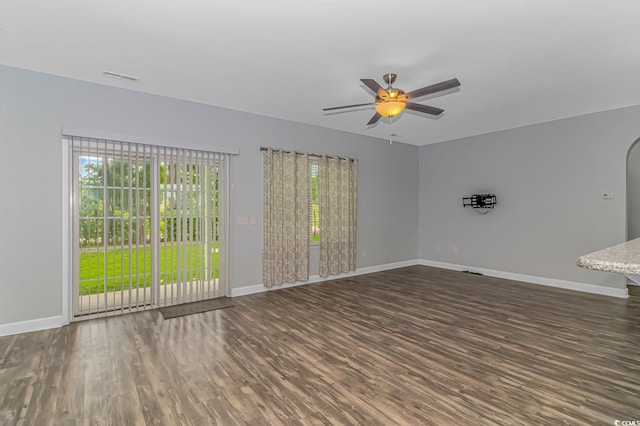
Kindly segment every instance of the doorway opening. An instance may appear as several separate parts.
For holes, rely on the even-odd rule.
[[[228,156],[224,154],[113,141],[72,137],[70,141],[72,156],[72,211],[73,319],[80,319],[129,312],[228,295],[226,239],[227,179]]]
[[[627,240],[632,240],[640,237],[640,144],[638,139],[630,147],[627,155],[626,190],[627,202],[626,206],[627,220]]]

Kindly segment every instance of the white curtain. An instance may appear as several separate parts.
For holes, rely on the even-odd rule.
[[[319,274],[323,277],[333,274],[355,271],[356,265],[356,230],[357,168],[357,160],[323,156],[318,159],[318,177],[320,213],[320,257]]]
[[[263,212],[263,284],[267,287],[288,282],[307,280],[309,276],[309,162],[307,154],[269,149],[263,150],[263,183],[264,187]]]

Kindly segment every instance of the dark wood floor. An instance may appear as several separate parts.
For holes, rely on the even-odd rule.
[[[0,338],[0,425],[150,424],[182,425],[235,424],[352,424],[371,425],[550,424],[613,425],[615,420],[640,420],[640,294],[624,300],[418,266],[238,298],[235,307],[165,321],[157,310],[78,323],[59,329]]]

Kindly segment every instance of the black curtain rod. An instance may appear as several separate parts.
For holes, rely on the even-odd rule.
[[[271,149],[274,151],[280,151],[284,153],[294,153],[300,155],[302,155],[307,154],[308,156],[317,157],[322,157],[324,156],[328,158],[332,158],[343,159],[351,161],[357,160],[356,159],[344,157],[327,155],[316,154],[312,153],[308,153],[300,152],[292,150],[286,150],[269,148],[265,147],[261,147],[260,149],[261,151],[265,151]]]

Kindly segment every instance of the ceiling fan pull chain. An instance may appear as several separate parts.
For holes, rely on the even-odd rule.
[[[389,116],[389,140],[390,146],[392,143],[392,137],[391,128],[392,118],[393,117]]]

